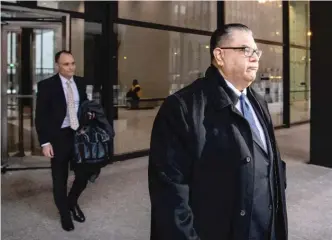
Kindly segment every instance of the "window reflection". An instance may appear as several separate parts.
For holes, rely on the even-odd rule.
[[[175,26],[204,30],[214,31],[217,26],[217,1],[119,1],[119,17],[129,19]]]
[[[55,48],[54,30],[35,30],[36,52],[36,67],[37,71],[43,71],[49,69],[54,69],[54,46]]]
[[[290,1],[289,4],[290,29],[290,43],[293,44],[309,47],[310,45],[310,38],[311,34],[310,30],[309,11],[309,2],[307,1]]]
[[[255,38],[274,41],[282,42],[282,1],[225,1],[225,15],[226,13],[225,21],[226,23],[237,22],[247,25],[248,27],[252,29]]]
[[[263,96],[268,103],[268,105],[274,125],[282,125],[283,121],[283,70],[282,66],[283,62],[282,55],[282,48],[283,47],[257,43],[257,47],[263,51],[262,56],[260,60],[260,64],[256,80],[253,84],[253,88],[259,93]]]
[[[34,62],[35,70],[35,75],[36,79],[34,84],[35,84],[33,88],[36,90],[36,84],[40,81],[45,79],[53,75],[55,71],[54,66],[54,55],[56,50],[56,46],[60,46],[61,42],[56,43],[56,29],[34,29],[35,39],[35,64]]]
[[[309,52],[311,32],[310,27],[309,13],[310,13],[308,1],[289,1],[290,31],[290,44],[299,45],[309,49],[290,47],[290,119],[291,123],[309,120],[310,118],[310,57]]]
[[[117,98],[115,107],[118,109],[118,117],[114,122],[115,129],[116,133],[115,138],[115,154],[120,154],[126,152],[131,152],[149,148],[151,131],[153,122],[162,101],[156,100],[156,98],[164,98],[184,87],[196,79],[204,74],[210,63],[209,47],[208,49],[210,37],[192,34],[188,34],[122,25],[118,25],[118,37],[119,41],[118,62],[118,84],[115,88],[117,92]],[[142,90],[142,94],[140,102],[140,110],[135,110],[131,109],[126,101],[126,94],[129,90],[134,79],[138,80]]]
[[[119,83],[123,89],[130,86],[132,79],[138,79],[143,86],[145,84],[144,97],[149,98],[164,98],[176,90],[191,83],[192,81],[203,74],[210,63],[209,50],[209,36],[203,36],[192,34],[184,34],[175,32],[165,31],[136,27],[122,25],[118,25],[119,39]],[[154,87],[157,83],[158,88]]]
[[[55,9],[60,9],[77,12],[83,12],[83,14],[85,10],[84,1],[37,1],[37,6]]]
[[[291,48],[290,51],[290,96],[291,122],[305,121],[310,119],[310,59],[309,50],[299,49],[295,48]]]

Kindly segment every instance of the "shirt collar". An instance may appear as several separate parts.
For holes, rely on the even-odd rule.
[[[70,81],[71,84],[73,81],[74,81],[72,76],[68,81],[68,79],[63,76],[59,73],[59,76],[61,80],[63,85],[64,85],[69,81]]]
[[[243,94],[247,95],[247,88],[245,88],[242,92],[235,88],[234,85],[225,79],[226,82],[229,88],[233,90],[235,94],[239,97]]]

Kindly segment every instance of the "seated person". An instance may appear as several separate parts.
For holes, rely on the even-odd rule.
[[[137,79],[134,79],[132,83],[132,87],[131,88],[128,92],[126,96],[129,100],[131,104],[131,108],[134,109],[138,109],[139,100],[140,100],[142,93],[142,91]]]

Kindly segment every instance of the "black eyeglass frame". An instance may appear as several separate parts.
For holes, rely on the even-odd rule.
[[[248,57],[252,57],[254,54],[255,52],[259,59],[261,57],[263,52],[262,51],[262,50],[257,49],[253,49],[253,48],[246,46],[242,46],[244,47],[217,47],[221,49],[226,49],[241,50],[243,51],[245,56]],[[252,51],[252,53],[250,54],[247,53],[250,52]],[[247,48],[247,52],[246,50]]]

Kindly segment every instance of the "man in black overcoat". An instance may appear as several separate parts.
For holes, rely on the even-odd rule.
[[[262,51],[258,49],[251,30],[242,24],[228,24],[213,33],[210,44],[211,64],[204,76],[166,99],[158,112],[153,126],[149,160],[149,188],[151,203],[151,240],[288,240],[288,233],[285,193],[286,185],[286,165],[280,158],[268,105],[261,96],[252,89],[251,85],[255,79]]]

